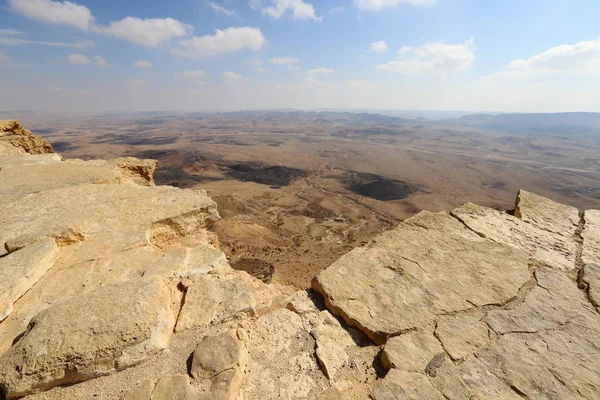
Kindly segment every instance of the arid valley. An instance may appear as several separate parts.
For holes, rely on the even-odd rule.
[[[221,218],[212,228],[232,266],[268,281],[272,278],[279,283],[306,289],[314,277],[342,255],[422,210],[436,211],[449,210],[468,202],[505,210],[513,209],[516,190],[525,189],[580,209],[600,208],[600,144],[596,130],[565,125],[563,130],[541,123],[535,130],[511,126],[488,126],[468,117],[447,120],[407,119],[376,114],[336,112],[258,111],[214,114],[194,113],[66,114],[41,112],[18,115],[30,129],[52,143],[55,150],[65,158],[98,159],[130,156],[160,160],[155,179],[157,184],[203,189],[216,201]]]

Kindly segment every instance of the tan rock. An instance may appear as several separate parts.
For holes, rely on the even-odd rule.
[[[518,218],[489,208],[468,203],[454,210],[450,213],[475,232],[484,237],[499,243],[503,243],[525,251],[540,261],[564,271],[572,271],[576,268],[575,261],[578,245],[574,236],[576,227],[569,232],[565,232],[560,234],[539,228],[537,224],[525,222]],[[557,230],[571,225],[571,218],[556,224],[554,228],[547,228]],[[545,226],[543,221],[541,226]]]
[[[423,373],[430,362],[436,355],[445,352],[438,340],[430,333],[422,331],[412,331],[402,335],[393,337],[389,339],[384,348],[381,359],[383,365],[388,369],[395,368],[409,372],[418,372]]]
[[[444,316],[439,319],[436,326],[435,334],[442,343],[445,350],[453,360],[457,360],[462,359],[471,354],[476,353],[478,349],[485,347],[491,340],[488,326],[485,321],[485,316],[482,312],[474,315]]]
[[[154,388],[150,399],[155,400],[201,400],[202,398],[200,392],[190,384],[189,377],[184,374],[180,375],[164,376],[158,379]]]
[[[249,356],[249,361],[241,394],[245,400],[294,399],[314,398],[329,386],[327,379],[320,370],[317,361],[314,356],[315,346],[315,340],[304,328],[300,316],[287,309],[279,309],[246,325],[250,339],[247,345]]]
[[[45,239],[14,252],[5,257],[0,258],[0,321],[3,321],[13,310],[13,304],[35,284],[54,264],[59,255],[59,251],[55,241],[52,239]]]
[[[238,316],[254,315],[256,303],[249,289],[242,283],[237,280],[217,275],[204,275],[193,279],[189,285],[185,296],[185,300],[177,322],[176,331],[198,326],[205,326],[222,322]]]
[[[444,400],[445,398],[440,392],[433,387],[429,381],[423,374],[403,371],[392,369],[383,380],[379,381],[371,394],[372,400],[419,400],[423,399],[432,400]]]
[[[211,378],[226,370],[237,368],[243,369],[247,363],[248,356],[247,351],[243,345],[232,332],[227,332],[214,336],[205,336],[200,342],[193,354],[193,359],[190,373],[195,378]]]
[[[523,190],[519,190],[515,204],[514,216],[525,222],[529,223],[540,229],[570,238],[573,236],[579,225],[579,212],[576,208],[561,204],[541,196]]]
[[[130,390],[124,398],[124,400],[150,400],[152,396],[152,393],[156,384],[157,380],[153,380],[149,379],[150,380],[145,380],[140,382]]]
[[[111,185],[83,184],[73,186],[43,191],[3,204],[4,212],[0,214],[0,244],[25,234],[42,237],[56,231],[55,227],[75,227],[86,238],[105,232],[114,232],[130,226],[151,225],[157,221],[158,226],[166,226],[171,222],[175,223],[175,229],[168,230],[173,237],[178,233],[186,234],[188,228],[203,229],[219,218],[215,203],[201,191],[183,190],[170,187],[148,187],[132,185],[109,184]]]
[[[530,279],[527,254],[515,248],[483,239],[467,229],[460,222],[444,213],[433,214],[426,212],[421,212],[392,231],[384,233],[366,247],[358,248],[343,256],[318,276],[312,286],[325,297],[329,309],[344,318],[349,325],[358,327],[378,343],[384,343],[387,338],[432,322],[436,315],[464,310],[477,306],[505,303],[515,297],[519,289]]]
[[[600,210],[587,210],[584,214],[584,225],[581,235],[583,240],[581,257],[583,265],[583,271],[581,278],[587,286],[589,300],[597,307],[600,307]]]
[[[74,297],[60,304],[47,309],[34,317],[22,338],[6,353],[0,358],[0,385],[5,391],[7,398],[13,398],[48,389],[54,386],[78,382],[127,368],[144,361],[167,347],[174,323],[174,317],[171,311],[171,293],[160,280],[138,280],[120,285],[107,285],[87,294]]]
[[[6,155],[27,153],[32,154],[39,154],[52,153],[54,152],[51,144],[47,142],[40,137],[32,134],[32,132],[24,128],[21,124],[19,120],[0,120],[0,156]]]
[[[311,332],[317,343],[316,356],[323,371],[327,377],[331,380],[335,379],[337,372],[348,363],[348,356],[346,352],[346,348],[355,345],[352,337],[328,311],[322,311],[322,318],[323,322],[314,328]]]
[[[210,392],[205,395],[204,400],[236,400],[242,384],[243,376],[240,368],[235,368],[233,369],[226,370],[211,379],[211,385]]]

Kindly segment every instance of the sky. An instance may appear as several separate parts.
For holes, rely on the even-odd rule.
[[[600,0],[263,0],[86,0],[64,1],[40,0],[0,0],[0,110],[119,111],[222,111],[248,109],[332,109],[460,110],[478,112],[533,112],[600,111]]]

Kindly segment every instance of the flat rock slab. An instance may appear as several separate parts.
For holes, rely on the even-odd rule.
[[[600,307],[600,210],[587,210],[584,214],[584,226],[581,234],[583,241],[581,257],[584,269],[582,278],[588,286],[588,293],[589,299],[596,307]]]
[[[139,279],[122,285],[108,285],[84,295],[74,297],[60,304],[42,311],[33,318],[23,336],[0,360],[0,387],[5,391],[7,398],[14,398],[45,390],[55,386],[79,382],[127,368],[144,361],[167,347],[174,323],[174,317],[171,310],[171,292],[159,279]]]
[[[177,321],[176,332],[186,329],[199,326],[205,326],[222,322],[237,316],[254,315],[256,303],[249,289],[241,282],[233,277],[228,278],[223,276],[210,274],[198,277],[192,280],[185,295],[184,303]]]
[[[13,303],[26,293],[54,264],[57,259],[59,254],[59,250],[54,239],[48,238],[23,248],[0,259],[0,322],[4,320],[13,310]]]
[[[491,304],[503,304],[514,298],[522,286],[531,279],[528,267],[528,257],[526,253],[513,247],[483,239],[469,230],[454,218],[444,213],[423,212],[406,221],[393,231],[384,233],[367,246],[356,249],[343,256],[318,276],[312,286],[325,297],[329,309],[344,318],[349,325],[357,327],[378,343],[383,343],[389,337],[431,322],[439,315]]]
[[[193,359],[190,371],[191,375],[196,378],[211,378],[226,370],[245,367],[248,358],[247,351],[236,335],[231,332],[226,332],[222,334],[211,336],[205,336],[200,342],[193,354]]]
[[[578,209],[559,203],[553,201],[549,199],[527,191],[519,190],[515,204],[514,216],[521,219],[523,221],[533,225],[540,229],[567,237],[572,237],[578,227],[580,219]]]
[[[129,226],[152,225],[152,229],[158,229],[168,225],[175,229],[182,229],[184,234],[186,227],[197,230],[209,226],[219,218],[215,203],[208,197],[204,191],[186,190],[170,187],[163,187],[114,184],[99,185],[94,184],[79,185],[44,191],[26,196],[17,200],[3,204],[3,211],[0,215],[0,243],[4,243],[12,239],[25,234],[43,237],[55,232],[57,227],[65,228],[75,227],[86,237],[109,231],[116,231]],[[157,221],[163,221],[161,226],[153,226]]]
[[[490,208],[477,205],[468,203],[454,210],[450,213],[475,232],[484,237],[499,243],[503,243],[526,251],[533,257],[546,264],[564,271],[574,271],[576,267],[576,256],[578,245],[575,236],[577,226],[572,226],[572,220],[571,215],[563,222],[550,227],[545,219],[540,219],[540,224],[529,218],[530,222],[526,222],[514,216]],[[567,229],[567,226],[571,230],[557,233],[553,230]],[[559,213],[556,218],[561,218]]]

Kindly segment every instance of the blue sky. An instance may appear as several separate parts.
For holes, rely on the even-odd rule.
[[[51,109],[79,111],[104,110],[219,110],[273,108],[436,109],[445,110],[543,112],[572,111],[600,111],[600,3],[596,0],[495,1],[479,0],[177,0],[80,0],[76,2],[44,0],[0,0],[0,99],[0,110]]]

